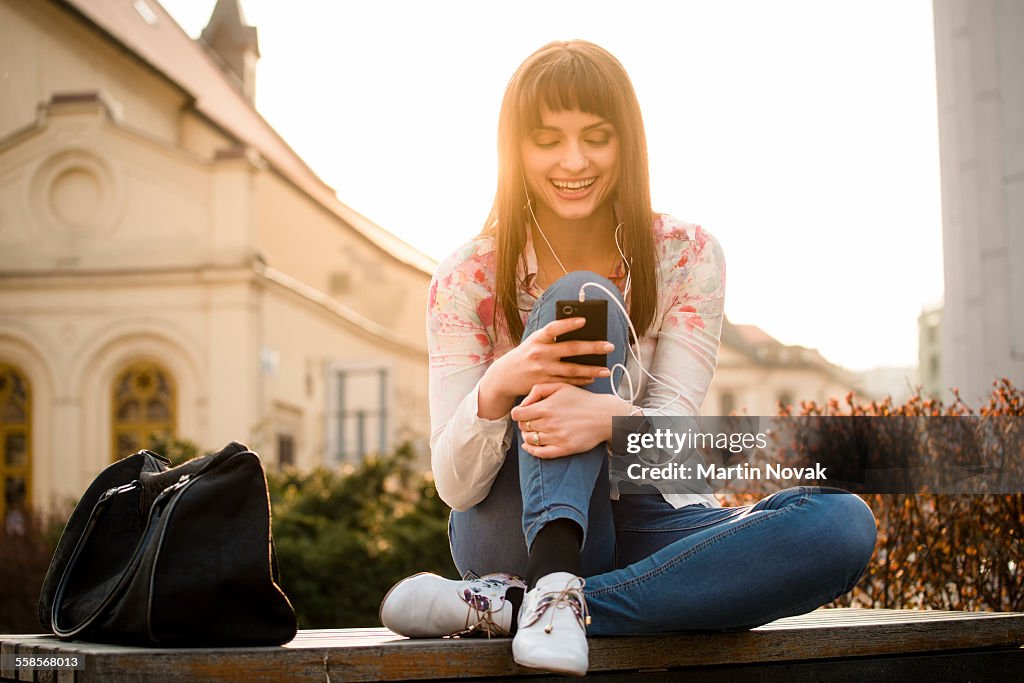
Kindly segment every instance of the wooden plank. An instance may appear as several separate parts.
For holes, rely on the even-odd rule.
[[[1024,664],[1024,649],[968,652],[952,654],[901,656],[878,658],[857,658],[808,662],[682,668],[659,671],[604,673],[599,676],[600,683],[634,683],[638,680],[648,683],[669,683],[677,681],[688,683],[733,683],[737,681],[746,681],[790,683],[860,683],[879,680],[992,681],[1006,682],[1020,680]],[[531,683],[564,683],[565,677],[543,676],[530,679]]]
[[[963,622],[979,619],[1013,618],[1016,613],[986,612],[968,612],[929,610],[892,610],[852,608],[841,608],[837,609],[821,609],[802,615],[778,620],[760,627],[755,630],[772,630],[792,628],[806,628],[915,622],[954,621]]]
[[[5,652],[84,655],[87,669],[73,673],[76,681],[128,681],[143,677],[157,681],[243,681],[247,683],[276,680],[400,680],[494,676],[521,676],[536,673],[513,664],[510,639],[404,639],[384,629],[304,630],[287,646],[267,648],[156,649],[76,642],[64,643],[48,636],[0,636],[0,650]],[[1024,614],[832,609],[781,620],[751,631],[734,633],[673,633],[590,639],[591,672],[603,672],[842,659],[988,648],[1019,648],[1024,642]]]

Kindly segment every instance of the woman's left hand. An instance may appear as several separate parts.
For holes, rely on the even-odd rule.
[[[610,439],[612,432],[612,417],[629,414],[630,407],[628,403],[610,394],[594,393],[566,383],[537,384],[520,404],[511,411],[511,418],[517,422],[524,439],[523,448],[533,456],[541,458],[556,458],[585,452]]]

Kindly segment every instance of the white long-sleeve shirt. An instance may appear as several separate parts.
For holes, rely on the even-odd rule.
[[[478,417],[478,383],[491,363],[513,347],[494,332],[496,264],[493,238],[479,236],[462,245],[438,266],[430,287],[427,314],[427,329],[430,364],[431,464],[439,496],[455,510],[466,510],[485,499],[507,455],[513,432],[510,415],[491,421]],[[659,286],[656,322],[638,344],[644,369],[679,392],[649,380],[627,353],[627,372],[633,378],[637,405],[648,415],[697,415],[714,373],[722,325],[725,281],[725,261],[719,242],[699,226],[683,223],[663,214],[654,221]],[[542,291],[536,285],[537,262],[529,233],[519,269],[519,306],[524,321]],[[697,503],[719,504],[711,494],[664,494],[674,507]],[[611,278],[621,289],[625,280],[621,263]],[[621,395],[625,394],[625,382],[618,387]]]

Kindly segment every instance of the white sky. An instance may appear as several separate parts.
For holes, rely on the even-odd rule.
[[[917,318],[923,306],[941,302],[943,284],[932,0],[643,0],[631,2],[515,2],[272,0],[242,0],[247,22],[258,27],[262,57],[257,70],[257,109],[345,202],[437,260],[480,229],[493,197],[497,116],[504,87],[515,68],[531,52],[552,39],[585,38],[606,47],[621,60],[634,81],[647,126],[654,208],[704,226],[721,240],[728,261],[727,316],[735,323],[754,323],[783,342],[818,348],[829,360],[853,369],[917,363]],[[199,36],[216,0],[160,0],[191,36]]]

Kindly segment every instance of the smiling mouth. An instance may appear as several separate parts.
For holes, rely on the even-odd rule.
[[[596,177],[574,181],[566,181],[550,179],[551,184],[556,188],[563,192],[571,193],[584,191],[591,187],[597,181]]]

